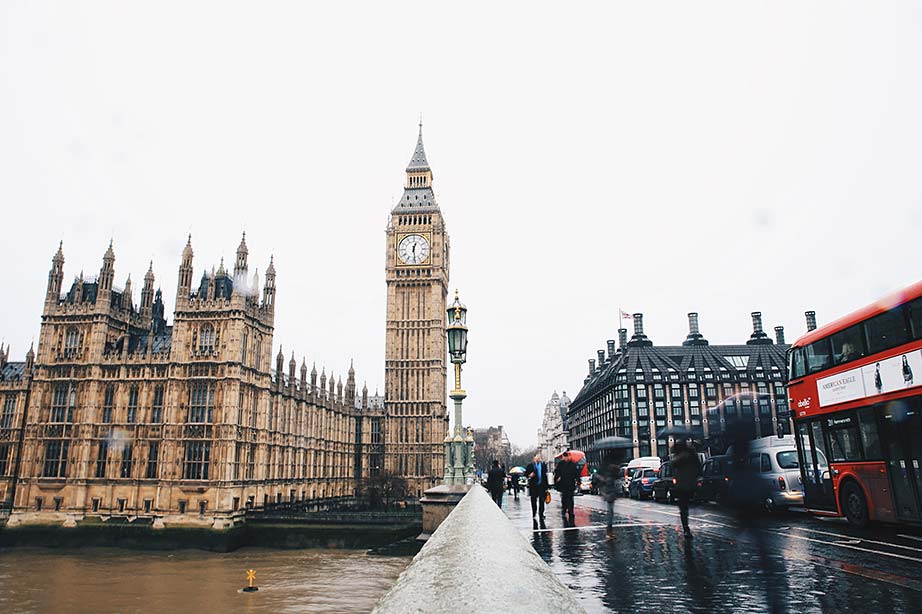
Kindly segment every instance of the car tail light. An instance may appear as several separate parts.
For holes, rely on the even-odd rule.
[[[672,478],[672,482],[674,485],[677,484],[677,480],[676,478]]]
[[[783,476],[779,476],[778,479],[779,490],[784,491],[786,490],[786,484],[785,480]]]
[[[651,480],[650,478],[643,478],[642,481],[643,484],[649,484]]]
[[[729,481],[729,477],[727,477],[725,476],[724,480],[728,482]]]
[[[699,479],[697,482],[697,487],[699,487],[700,488],[703,484],[703,480]]]

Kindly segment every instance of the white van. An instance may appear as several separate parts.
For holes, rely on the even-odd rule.
[[[631,480],[638,469],[650,469],[659,470],[662,462],[659,457],[641,457],[636,459],[632,459],[623,470],[621,492],[622,496],[627,496],[629,492],[629,486]]]

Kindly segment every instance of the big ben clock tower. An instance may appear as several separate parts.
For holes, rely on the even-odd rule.
[[[402,197],[393,209],[387,228],[386,275],[387,291],[386,353],[385,360],[385,471],[407,479],[408,496],[421,496],[425,490],[434,486],[444,473],[443,441],[447,433],[448,419],[446,404],[446,353],[445,320],[449,273],[449,240],[441,213],[432,190],[433,175],[425,154],[420,123],[419,137],[411,160],[406,170],[406,183]]]

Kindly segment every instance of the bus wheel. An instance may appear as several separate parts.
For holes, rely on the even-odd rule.
[[[869,515],[865,497],[860,487],[855,482],[848,482],[843,489],[841,497],[841,504],[848,522],[854,526],[863,528],[867,526],[869,521]]]

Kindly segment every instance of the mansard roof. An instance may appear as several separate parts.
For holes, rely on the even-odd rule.
[[[616,383],[646,383],[661,381],[665,384],[672,382],[702,381],[704,374],[710,371],[714,373],[713,382],[740,381],[751,381],[774,373],[786,380],[786,352],[790,345],[779,345],[769,340],[769,343],[728,345],[681,345],[677,346],[629,345],[618,352],[587,378],[582,388],[571,403],[571,407],[579,406],[607,390]],[[675,373],[678,379],[672,379],[669,373]],[[694,379],[689,378],[689,372],[694,373]],[[658,380],[654,377],[657,373],[662,377]]]

